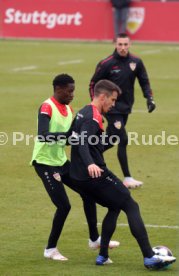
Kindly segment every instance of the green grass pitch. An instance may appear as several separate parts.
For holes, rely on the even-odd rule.
[[[29,165],[33,146],[33,138],[36,134],[36,123],[37,111],[42,101],[52,95],[52,80],[58,73],[67,73],[72,75],[76,81],[76,87],[75,98],[72,105],[75,112],[89,101],[88,87],[89,81],[94,71],[96,63],[101,59],[113,52],[113,44],[105,43],[22,41],[0,40],[0,129],[2,142],[2,132],[8,133],[8,144],[0,146],[0,207],[1,211],[0,222],[0,275],[5,276],[27,275],[92,276],[101,275],[122,276],[155,275],[161,273],[168,275],[177,275],[178,269],[177,261],[168,270],[160,272],[151,272],[144,269],[142,256],[136,242],[130,233],[125,215],[121,213],[113,239],[121,241],[121,246],[117,249],[110,251],[110,257],[114,263],[110,266],[98,267],[94,265],[97,252],[88,250],[88,230],[83,212],[81,200],[77,194],[67,188],[72,207],[71,211],[67,220],[58,246],[62,254],[68,257],[69,261],[65,263],[46,260],[43,256],[43,252],[51,226],[52,217],[55,209],[52,205],[44,189],[40,180]],[[140,205],[141,211],[152,245],[167,245],[178,258],[179,256],[178,244],[179,238],[179,204],[178,200],[179,190],[179,149],[178,145],[171,145],[166,141],[169,135],[179,136],[179,45],[143,44],[134,44],[130,52],[142,57],[148,71],[157,107],[156,111],[151,114],[147,112],[146,103],[138,84],[136,84],[134,109],[127,126],[128,132],[137,132],[140,145],[133,143],[128,147],[129,162],[133,176],[145,182],[142,188],[131,192],[134,198]],[[116,147],[106,152],[105,157],[108,165],[121,179],[122,175],[117,160]],[[161,135],[163,130],[165,134],[164,145],[142,145],[144,135],[146,140]],[[106,210],[99,206],[98,211],[99,230],[101,230],[101,223]],[[13,144],[13,134],[18,136],[19,140],[24,135],[24,139]]]

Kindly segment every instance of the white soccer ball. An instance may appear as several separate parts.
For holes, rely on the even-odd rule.
[[[154,247],[151,249],[154,251],[155,255],[166,256],[173,256],[172,252],[168,247],[164,246],[160,246],[162,245]]]

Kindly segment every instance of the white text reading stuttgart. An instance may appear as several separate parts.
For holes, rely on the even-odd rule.
[[[51,29],[55,28],[58,25],[73,25],[78,26],[82,24],[82,13],[78,12],[71,14],[63,13],[59,14],[53,13],[48,14],[46,11],[38,12],[40,11],[34,11],[31,13],[21,12],[20,10],[16,10],[12,8],[10,8],[6,10],[5,14],[6,16],[4,22],[7,24],[13,24],[11,23],[18,24],[22,24],[26,25],[30,24],[39,25],[44,25],[46,28]]]

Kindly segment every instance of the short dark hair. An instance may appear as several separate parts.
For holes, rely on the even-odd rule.
[[[75,83],[74,79],[69,75],[67,74],[59,74],[61,75],[57,75],[53,80],[53,84],[52,82],[54,89],[56,86],[65,87],[70,83]]]
[[[118,33],[116,36],[116,38],[129,38],[129,35],[126,33]]]
[[[94,91],[94,96],[99,96],[100,94],[104,94],[104,92],[107,96],[111,96],[114,91],[116,91],[118,94],[119,95],[122,93],[120,88],[114,83],[108,80],[104,79],[99,81],[95,84]]]
[[[128,38],[130,41],[130,38],[128,34],[126,33],[120,33],[118,34],[117,34],[114,40],[114,42],[116,42],[118,38]]]

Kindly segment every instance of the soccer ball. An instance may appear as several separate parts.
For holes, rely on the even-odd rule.
[[[168,248],[165,246],[160,246],[162,245],[154,247],[151,249],[154,251],[155,255],[166,256],[173,256],[172,251]]]

